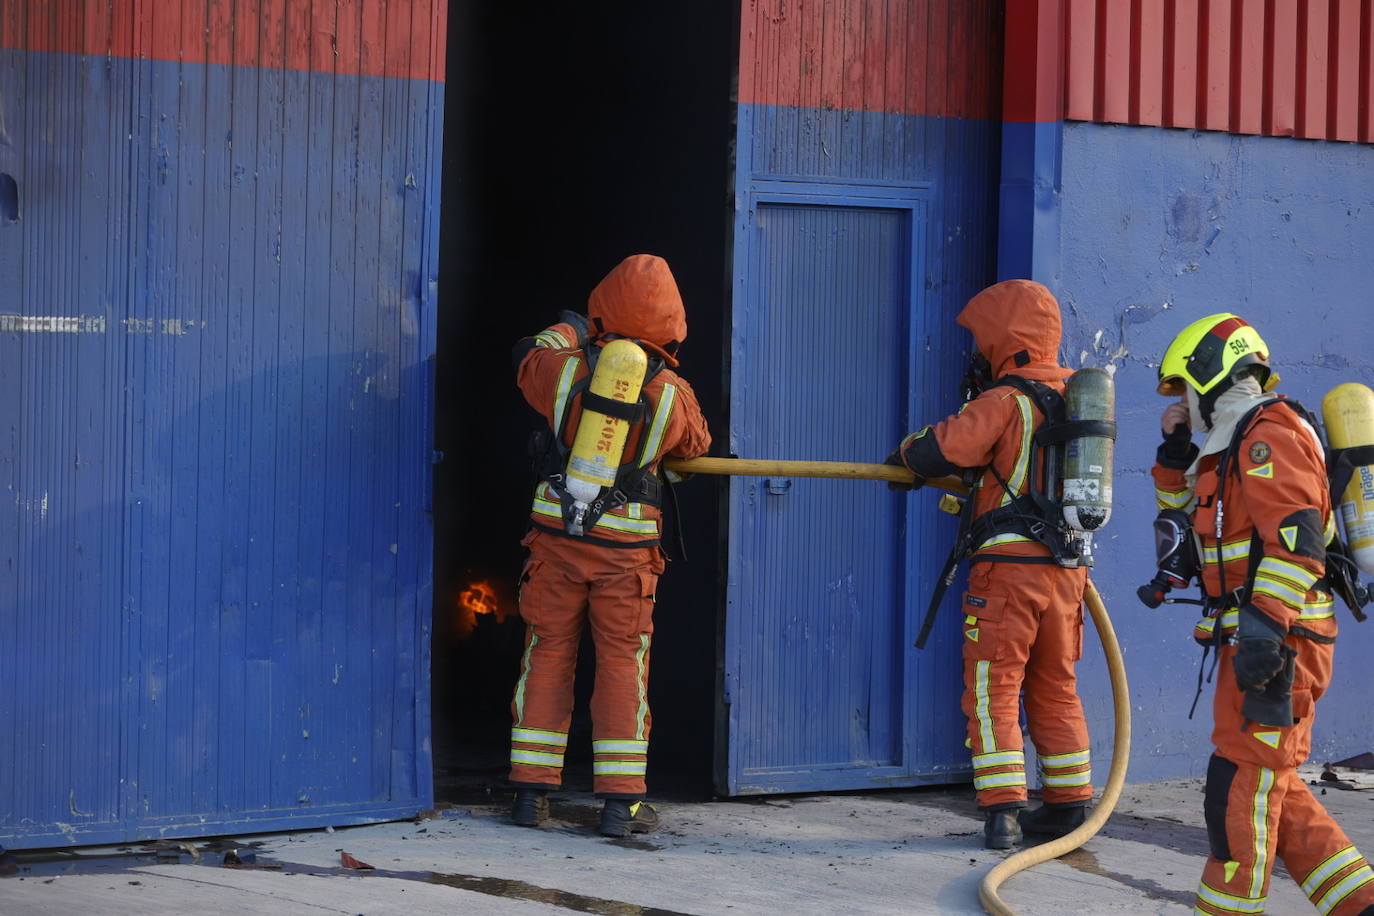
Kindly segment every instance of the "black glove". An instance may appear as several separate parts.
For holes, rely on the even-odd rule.
[[[558,316],[559,322],[570,325],[574,330],[577,336],[573,343],[573,347],[582,347],[586,342],[589,335],[589,322],[587,316],[571,310],[561,310]]]
[[[1285,668],[1285,659],[1282,651],[1282,629],[1258,608],[1247,605],[1240,609],[1236,636],[1238,648],[1233,664],[1238,687],[1243,691],[1262,687]]]
[[[911,482],[887,481],[888,489],[896,492],[909,492],[918,489],[924,485],[925,479],[914,474]],[[907,467],[902,457],[900,448],[897,448],[885,459],[884,464],[897,466],[909,472]]]
[[[1180,469],[1189,467],[1195,459],[1199,450],[1197,445],[1193,443],[1189,427],[1181,423],[1175,425],[1172,431],[1164,435],[1164,440],[1157,450],[1157,460],[1162,466]]]
[[[1280,650],[1283,667],[1261,688],[1246,690],[1243,695],[1242,714],[1246,720],[1273,727],[1287,728],[1295,724],[1293,712],[1293,685],[1295,678],[1295,663],[1297,651],[1287,645],[1281,645]]]

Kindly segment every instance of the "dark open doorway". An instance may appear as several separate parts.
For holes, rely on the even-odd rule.
[[[513,386],[510,345],[554,321],[559,308],[584,310],[588,291],[619,260],[635,251],[662,255],[672,266],[688,308],[689,329],[682,365],[711,421],[716,453],[724,453],[723,337],[728,308],[729,181],[738,4],[735,0],[695,0],[689,3],[513,4],[495,0],[454,0],[450,16],[437,366],[436,445],[445,455],[435,470],[434,514],[436,537],[433,681],[436,794],[440,801],[504,778],[510,722],[508,708],[524,635],[513,599],[531,487],[524,442],[535,418]],[[717,620],[720,605],[718,479],[689,482],[684,522],[689,563],[671,563],[660,588],[650,685],[654,724],[648,784],[655,795],[702,796],[711,792]],[[588,654],[585,645],[565,787],[589,789]]]

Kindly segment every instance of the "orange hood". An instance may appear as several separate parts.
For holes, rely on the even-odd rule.
[[[1010,373],[1037,380],[1060,380],[1072,373],[1058,365],[1057,356],[1061,335],[1061,317],[1059,304],[1051,292],[1040,283],[1021,278],[997,283],[974,296],[956,318],[957,323],[971,332],[979,351],[989,359],[995,379]]]
[[[614,268],[590,293],[588,311],[596,335],[608,333],[636,339],[664,358],[668,365],[677,367],[676,348],[686,339],[687,327],[683,303],[673,276],[666,261],[658,256],[638,254],[627,258]]]

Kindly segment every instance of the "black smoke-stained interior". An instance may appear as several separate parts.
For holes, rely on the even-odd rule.
[[[525,442],[536,418],[515,389],[509,350],[515,341],[552,323],[561,308],[584,310],[589,290],[625,255],[646,251],[668,259],[687,305],[689,329],[681,371],[697,392],[717,440],[712,453],[724,454],[723,337],[728,306],[729,180],[737,6],[732,0],[669,4],[635,2],[529,5],[489,0],[456,0],[451,4],[446,99],[437,366],[436,447],[444,458],[435,468],[435,604],[432,675],[437,796],[441,799],[504,779],[511,695],[524,638],[513,594],[531,488]],[[649,780],[651,794],[704,795],[711,790],[717,622],[721,599],[718,547],[720,478],[696,478],[684,489],[688,563],[671,563],[659,590],[650,682],[654,721]],[[590,789],[589,646],[584,647],[565,787]],[[493,596],[471,590],[468,597],[497,609],[497,614],[466,614],[457,607],[464,592],[477,580],[491,584]]]

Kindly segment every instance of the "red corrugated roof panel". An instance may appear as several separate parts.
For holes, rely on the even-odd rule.
[[[1034,10],[1043,20],[1052,5],[1062,14],[1065,110],[1070,119],[1211,129],[1241,133],[1371,142],[1374,125],[1369,111],[1374,94],[1374,0],[1008,0],[1008,25],[1018,22],[1019,10]],[[1020,61],[1036,59],[1034,54],[1022,54],[1019,59],[1008,58],[1008,86],[1017,85]],[[1009,51],[1015,36],[1009,32]]]

